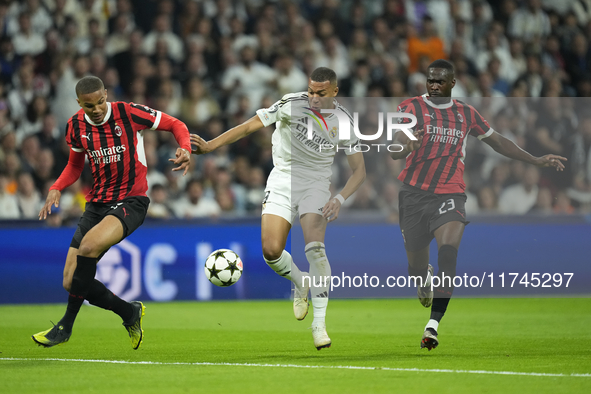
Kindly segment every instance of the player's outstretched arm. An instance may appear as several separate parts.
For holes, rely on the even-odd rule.
[[[264,125],[258,115],[255,115],[243,123],[227,131],[215,138],[209,141],[205,141],[201,136],[195,134],[191,134],[191,143],[196,147],[191,152],[198,155],[208,153],[222,146],[230,144],[235,142],[264,127]]]
[[[341,208],[341,204],[355,192],[361,185],[364,181],[366,176],[366,172],[363,154],[359,152],[351,155],[347,155],[347,159],[350,167],[352,169],[352,173],[344,187],[339,194],[338,194],[325,204],[322,212],[324,217],[330,222],[337,219]]]
[[[405,133],[400,131],[396,133],[395,141],[394,142],[402,146],[402,150],[396,152],[392,152],[391,155],[392,159],[396,160],[405,158],[414,151],[419,149],[422,143],[424,132],[425,131],[421,129],[413,132],[413,134],[417,139],[416,141],[409,138]]]
[[[61,191],[74,183],[80,176],[83,170],[84,166],[85,155],[84,152],[78,152],[71,149],[68,163],[55,183],[51,186],[45,203],[39,213],[39,220],[45,220],[48,214],[51,214],[51,210],[52,206],[58,207],[61,196]]]
[[[567,158],[552,154],[539,157],[535,157],[526,151],[522,149],[513,142],[495,131],[488,137],[481,140],[490,146],[497,152],[507,157],[535,165],[539,167],[554,167],[558,171],[563,171],[565,167],[562,161],[567,161]]]

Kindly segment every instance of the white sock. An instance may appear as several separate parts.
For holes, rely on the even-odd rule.
[[[313,310],[313,314],[314,318],[312,324],[314,326],[318,325],[325,324],[325,320],[328,301],[328,298],[321,298],[317,297],[312,299]]]
[[[282,254],[279,259],[271,261],[264,258],[267,264],[278,274],[292,281],[298,289],[302,286],[302,273],[293,261],[292,257],[288,251],[283,250]]]
[[[314,310],[314,316],[313,325],[325,322],[326,311],[328,302],[329,291],[331,271],[330,265],[325,252],[325,245],[321,242],[314,241],[307,244],[305,248],[305,252],[307,259],[310,264],[310,275],[312,278],[311,295],[313,299],[312,302]]]
[[[439,322],[433,319],[430,319],[425,328],[426,331],[428,329],[426,328],[431,328],[435,330],[437,333]]]

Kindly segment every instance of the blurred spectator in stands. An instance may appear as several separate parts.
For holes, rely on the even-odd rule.
[[[550,22],[547,15],[541,7],[540,0],[527,0],[526,2],[527,6],[523,6],[521,7],[511,15],[508,28],[508,34],[512,37],[517,37],[529,41],[545,37],[550,34]]]
[[[181,101],[180,106],[180,116],[190,129],[195,130],[201,129],[208,120],[220,114],[220,108],[216,100],[210,97],[199,78],[194,77],[189,80],[185,86],[186,91],[185,96]]]
[[[316,67],[320,67],[322,66],[330,68],[335,71],[338,77],[343,79],[347,78],[351,74],[351,70],[348,61],[347,53],[345,47],[336,35],[333,35],[326,38],[323,42],[324,46],[322,52],[318,54],[315,60]]]
[[[387,221],[393,223],[397,223],[399,218],[398,207],[398,199],[399,189],[397,185],[394,181],[387,181],[383,186],[381,191],[376,198],[376,202],[380,210]]]
[[[108,36],[105,49],[108,56],[112,56],[130,49],[130,42],[129,37],[134,28],[130,22],[130,16],[126,14],[117,14],[114,18],[113,32]]]
[[[531,54],[527,56],[526,61],[526,72],[517,79],[516,84],[523,84],[527,90],[527,95],[530,97],[540,97],[542,92],[543,84],[543,78],[541,74],[541,66],[539,56]]]
[[[478,213],[488,214],[489,213],[494,213],[498,212],[498,208],[497,195],[492,188],[486,186],[481,188],[478,192]]]
[[[249,183],[247,187],[246,194],[246,202],[245,206],[246,210],[250,213],[260,213],[262,208],[261,204],[264,198],[265,192],[264,193],[266,178],[262,168],[258,167],[252,167],[250,170],[250,174]]]
[[[7,179],[6,191],[10,194],[16,195],[18,188],[18,175],[21,171],[21,161],[19,155],[15,151],[11,151],[6,153],[4,159],[3,168],[5,172]]]
[[[297,66],[292,55],[286,52],[280,52],[275,59],[274,67],[276,74],[276,79],[275,79],[277,91],[277,96],[281,97],[286,94],[303,91],[307,90],[308,78]]]
[[[553,202],[554,198],[553,199],[552,193],[549,188],[543,187],[539,189],[535,205],[527,212],[533,214],[548,215],[552,214],[554,210],[553,206]]]
[[[14,88],[9,91],[7,98],[8,103],[12,119],[19,119],[24,118],[29,104],[33,99],[35,95],[33,80],[34,77],[33,68],[29,66],[21,66],[18,70]]]
[[[97,41],[99,39],[104,37],[104,32],[101,30],[99,22],[96,18],[91,18],[88,22],[88,34],[79,38],[76,43],[77,54],[81,54],[88,55],[94,47],[94,45]]]
[[[41,195],[36,188],[31,174],[24,172],[18,175],[18,191],[16,196],[21,214],[24,219],[33,219],[38,218],[39,211],[41,207]]]
[[[36,166],[32,174],[36,189],[39,190],[43,190],[46,183],[53,180],[54,181],[57,179],[58,175],[55,170],[54,164],[55,164],[53,153],[49,148],[44,148],[39,151],[39,155]]]
[[[475,62],[475,64],[479,72],[482,72],[486,70],[491,59],[496,58],[501,62],[499,73],[502,77],[508,80],[512,80],[511,76],[513,72],[511,65],[511,56],[507,48],[503,47],[499,42],[499,36],[492,30],[487,33],[486,37],[485,46],[477,51]]]
[[[82,213],[84,212],[86,203],[85,193],[83,189],[83,184],[81,179],[79,179],[67,188],[62,191],[62,196],[60,200],[60,207],[64,221],[77,221]]]
[[[19,125],[16,130],[17,143],[21,143],[23,139],[30,135],[36,134],[42,130],[43,126],[43,120],[45,116],[50,114],[48,102],[44,96],[35,96],[31,102],[27,105],[26,115]]]
[[[201,4],[195,1],[188,1],[183,4],[182,12],[179,17],[178,29],[181,39],[184,39],[191,34],[195,32],[198,23],[202,16],[201,9]]]
[[[89,33],[88,29],[90,20],[95,18],[98,22],[100,31],[104,34],[107,30],[107,22],[104,10],[104,3],[100,1],[90,0],[82,0],[77,10],[73,14],[79,29],[78,33],[80,37],[86,37]]]
[[[591,114],[587,113],[582,113],[576,132],[567,142],[567,156],[569,159],[569,166],[565,169],[571,178],[571,184],[575,190],[582,192],[591,193]],[[580,196],[577,200],[585,199],[585,196]],[[574,198],[572,194],[570,198]]]
[[[226,110],[230,113],[234,113],[238,108],[239,98],[245,95],[249,97],[250,105],[249,112],[254,113],[259,107],[268,85],[276,76],[274,71],[269,67],[256,61],[256,53],[254,49],[250,47],[244,47],[240,53],[241,57],[240,63],[232,66],[227,69],[222,76],[221,85],[229,99],[229,102]]]
[[[46,42],[43,34],[40,33],[33,30],[30,13],[25,11],[19,15],[19,31],[13,36],[12,41],[15,49],[15,53],[20,56],[25,55],[30,55],[35,56],[40,54],[46,49]]]
[[[158,170],[158,156],[155,147],[151,147],[145,150],[146,159],[147,167],[147,177],[148,189],[151,190],[153,186],[157,184],[164,185],[167,183],[167,178],[163,173]],[[150,135],[154,135],[152,132]]]
[[[0,76],[3,82],[9,82],[12,80],[12,76],[16,71],[18,67],[18,61],[14,48],[13,44],[11,39],[5,36],[0,37]]]
[[[571,11],[576,15],[579,25],[586,26],[591,19],[591,0],[572,0],[572,6]]]
[[[69,58],[64,58],[54,70],[56,74],[52,77],[55,82],[55,93],[51,104],[51,108],[58,122],[58,128],[64,131],[68,119],[76,113],[81,108],[76,100],[75,85],[80,79],[88,74],[90,67],[90,62],[87,56],[78,56],[72,60]]]
[[[571,81],[577,81],[586,76],[591,75],[591,51],[589,47],[589,42],[584,34],[577,34],[573,39],[570,49],[565,56],[566,66],[566,72],[570,75]]]
[[[499,209],[501,213],[516,214],[523,214],[528,212],[535,204],[537,200],[537,195],[539,190],[538,185],[540,177],[540,172],[538,168],[530,164],[525,170],[523,177],[520,183],[507,187],[501,194],[499,200]]]
[[[571,205],[571,200],[566,193],[561,189],[556,196],[554,207],[554,213],[559,214],[571,214],[575,213],[575,208]]]
[[[165,40],[169,56],[176,62],[182,62],[184,55],[184,47],[183,42],[180,37],[175,34],[171,29],[171,16],[166,14],[158,14],[154,19],[154,27],[145,37],[142,48],[147,55],[153,55],[156,51],[157,42],[160,40]]]
[[[0,220],[11,219],[20,219],[20,213],[17,199],[13,194],[8,193],[7,189],[8,179],[6,173],[0,171]]]
[[[577,23],[577,19],[575,14],[569,11],[562,19],[561,23],[557,27],[555,32],[561,39],[561,48],[564,50],[568,50],[571,48],[573,40],[576,35],[581,33],[581,29],[579,27]]]
[[[492,80],[491,89],[500,93],[505,96],[509,93],[510,87],[509,83],[507,79],[503,78],[500,73],[501,63],[499,59],[495,57],[490,59],[488,65],[487,70]]]
[[[218,216],[221,212],[221,209],[216,201],[211,198],[203,196],[203,186],[201,181],[197,179],[192,179],[187,183],[185,195],[173,203],[173,208],[177,217],[182,218],[189,218],[212,217]]]
[[[562,79],[565,76],[564,71],[566,68],[566,62],[562,53],[558,36],[554,35],[550,35],[546,40],[544,51],[542,54],[542,61],[543,65],[547,67],[554,72],[559,72]]]
[[[134,30],[129,35],[129,49],[117,53],[113,55],[112,60],[114,67],[117,69],[123,90],[127,93],[129,92],[129,82],[134,76],[134,71],[135,59],[142,54],[143,38],[143,33],[139,30]]]
[[[472,8],[473,16],[472,21],[473,41],[475,46],[478,47],[483,46],[485,42],[485,36],[489,30],[493,15],[490,5],[485,1],[481,0],[477,0],[473,2]]]
[[[419,69],[419,60],[424,56],[428,58],[431,62],[438,59],[446,58],[443,41],[439,37],[434,25],[433,20],[430,16],[424,16],[422,22],[422,29],[418,35],[411,35],[408,39],[408,55],[410,63],[408,68],[411,73]]]
[[[22,159],[22,170],[31,174],[38,165],[39,154],[40,150],[40,145],[39,140],[34,136],[32,135],[25,138],[21,144],[20,148],[20,156]]]
[[[345,97],[366,97],[368,88],[371,82],[371,79],[369,66],[366,60],[360,60],[356,62],[353,74],[351,77],[340,80],[339,87],[339,93]]]
[[[353,201],[348,207],[348,209],[353,210],[358,210],[366,212],[373,210],[380,209],[377,200],[377,193],[370,179],[366,179],[353,196]]]
[[[389,27],[387,23],[383,18],[380,17],[375,19],[372,23],[372,27],[371,32],[372,33],[371,40],[372,48],[373,52],[383,55],[389,53],[394,43],[394,35],[392,31]]]
[[[349,62],[353,64],[361,60],[366,60],[372,53],[372,49],[370,44],[367,30],[359,29],[355,29],[351,35],[351,42],[347,47],[349,59]]]
[[[0,168],[3,165],[7,154],[10,152],[16,152],[17,149],[15,133],[10,129],[7,128],[0,130]]]
[[[388,95],[389,97],[398,98],[405,98],[410,97],[408,91],[407,93],[406,87],[402,79],[400,78],[395,78],[389,81],[388,90]]]
[[[493,88],[493,80],[491,76],[487,71],[482,71],[478,77],[478,90],[474,91],[471,96],[475,98],[474,104],[480,112],[487,111],[489,115],[495,116],[501,110],[506,106],[507,101],[505,98],[504,94]]]
[[[150,205],[147,213],[148,217],[162,219],[168,219],[173,217],[174,215],[172,210],[168,204],[168,196],[166,188],[161,184],[157,183],[152,186],[150,194]]]

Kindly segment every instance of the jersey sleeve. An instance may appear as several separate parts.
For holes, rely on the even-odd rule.
[[[258,115],[265,127],[277,122],[280,121],[290,122],[292,113],[293,103],[306,99],[302,94],[287,94],[280,100],[275,103],[270,107],[257,110],[256,113]]]
[[[407,99],[400,104],[397,109],[398,112],[408,113],[412,114],[416,116],[416,111],[415,106],[413,102],[413,99]],[[399,118],[397,123],[411,123],[411,119],[407,118]]]
[[[130,114],[131,122],[133,126],[136,131],[147,129],[156,130],[159,126],[162,115],[160,111],[156,110],[144,105],[132,103],[129,103],[127,108]]]
[[[66,126],[65,135],[67,144],[70,146],[73,151],[78,152],[84,152],[84,148],[80,142],[78,137],[75,135],[75,131],[73,127],[72,126],[71,122],[68,122]]]
[[[359,145],[360,141],[354,131],[354,123],[352,118],[350,114],[344,107],[340,107],[341,111],[347,114],[349,119],[350,135],[350,139],[340,140],[339,143],[339,147],[345,147],[348,149],[344,149],[345,155],[351,155],[362,151],[354,148]]]
[[[470,124],[470,129],[469,134],[474,136],[481,140],[488,137],[493,134],[494,130],[489,124],[476,109],[472,108],[471,109],[473,112],[473,121],[471,125]]]

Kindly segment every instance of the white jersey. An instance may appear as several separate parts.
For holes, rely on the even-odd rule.
[[[346,109],[334,99],[335,110],[345,112],[349,119],[350,132],[351,138],[347,140],[339,140],[339,124],[338,117],[334,114],[315,114],[310,107],[307,92],[300,92],[286,95],[269,108],[261,109],[255,111],[265,126],[275,123],[276,128],[272,137],[272,148],[273,162],[276,169],[291,174],[292,170],[295,176],[300,176],[307,179],[330,180],[332,173],[331,167],[338,147],[348,155],[358,152],[353,148],[358,144],[358,140],[353,131],[352,117]],[[312,125],[312,138],[308,138],[309,130],[309,125]]]

